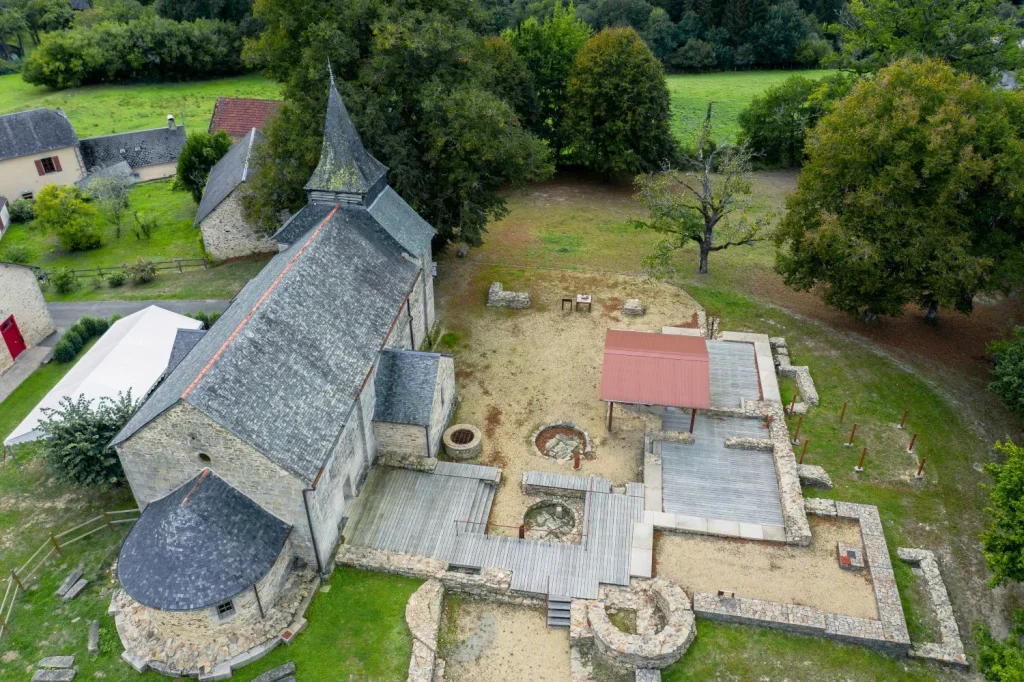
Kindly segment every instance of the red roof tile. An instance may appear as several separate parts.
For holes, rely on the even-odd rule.
[[[262,130],[271,117],[277,113],[283,103],[279,100],[270,100],[260,99],[219,97],[216,102],[209,129],[210,134],[222,129],[232,137],[239,138],[249,133],[253,127]]]
[[[623,403],[703,409],[710,409],[710,384],[708,352],[705,340],[699,337],[619,330],[608,330],[605,345],[601,389],[601,400]]]

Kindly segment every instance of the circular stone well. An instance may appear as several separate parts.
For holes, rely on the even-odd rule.
[[[593,448],[589,435],[585,430],[581,429],[571,422],[558,422],[541,426],[533,435],[531,441],[537,454],[562,462],[571,462],[575,453],[583,457],[593,454]]]
[[[467,424],[456,424],[448,428],[443,435],[443,441],[446,453],[454,460],[467,460],[479,456],[481,449],[481,442],[482,436],[480,431],[477,427]]]

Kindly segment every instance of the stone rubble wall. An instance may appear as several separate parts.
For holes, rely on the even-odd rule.
[[[786,340],[782,337],[773,337],[769,340],[773,352],[776,369],[780,375],[794,378],[803,403],[806,405],[815,406],[819,405],[819,396],[809,370],[808,366],[792,366]]]
[[[640,317],[646,315],[647,307],[640,299],[630,298],[625,301],[621,308],[621,314],[630,317]]]
[[[833,489],[833,483],[830,477],[824,468],[816,465],[798,464],[797,469],[802,486],[828,490]]]
[[[390,453],[379,453],[376,462],[378,465],[396,468],[405,469],[427,473],[433,473],[436,468],[438,460],[432,457],[426,457],[404,453],[388,452]]]
[[[773,452],[775,447],[772,439],[765,439],[746,437],[730,437],[725,439],[724,447],[728,449],[736,449],[766,452]]]
[[[278,245],[272,238],[259,236],[244,216],[241,199],[243,193],[237,187],[199,224],[205,249],[216,262],[256,254],[276,253],[279,249]]]
[[[430,579],[423,584],[408,600],[405,612],[406,621],[413,639],[413,650],[410,660],[407,682],[433,682],[439,663],[443,666],[443,661],[437,656],[438,636],[443,607],[444,587],[437,579]]]
[[[505,291],[501,282],[495,282],[490,285],[486,306],[491,307],[498,307],[514,309],[526,309],[531,307],[531,298],[529,293],[523,292],[515,292]]]
[[[897,556],[906,563],[919,567],[923,574],[934,612],[938,621],[941,637],[941,643],[922,643],[914,645],[910,652],[910,656],[965,667],[969,666],[965,653],[959,630],[942,576],[934,553],[930,550],[910,548],[897,548]]]

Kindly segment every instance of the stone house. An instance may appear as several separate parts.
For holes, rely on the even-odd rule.
[[[281,100],[274,100],[247,98],[217,97],[208,132],[213,134],[219,131],[225,131],[236,142],[246,135],[254,128],[262,131],[271,118],[277,114],[283,104]]]
[[[411,414],[410,421],[429,413],[431,422],[418,426],[427,444],[444,428],[454,402],[454,367],[450,357],[416,351],[434,325],[431,239],[436,232],[387,185],[387,168],[365,150],[333,82],[330,88],[321,160],[306,187],[309,203],[274,236],[282,250],[247,284],[211,330],[184,343],[183,355],[113,441],[142,514],[124,546],[117,566],[124,591],[115,600],[121,612],[166,626],[165,638],[175,637],[198,621],[211,625],[203,641],[220,636],[222,616],[243,606],[237,601],[257,592],[266,613],[273,612],[273,590],[260,587],[278,569],[285,575],[270,582],[280,586],[298,561],[328,575],[349,509],[379,451],[375,415]],[[173,547],[196,560],[188,575],[201,572],[209,552],[198,545],[228,532],[217,528],[181,535],[160,519],[195,497],[181,491],[197,486],[210,497],[192,521],[202,527],[244,506],[247,521],[229,532],[251,538],[244,543],[220,543],[216,567],[225,561],[243,573],[244,579],[209,586],[187,580],[166,582],[163,569],[131,547]],[[117,626],[128,648],[132,647],[131,629],[122,617]],[[145,658],[151,649],[139,642],[138,656]],[[391,363],[399,350],[409,362]],[[278,528],[274,533],[254,532],[257,527]]]
[[[56,330],[42,293],[34,270],[22,265],[0,262],[0,373],[6,371],[20,354],[36,345]]]
[[[254,153],[260,145],[265,143],[265,138],[259,130],[252,128],[247,135],[234,144],[224,157],[211,169],[195,219],[195,225],[200,228],[206,251],[217,261],[254,254],[275,252],[279,249],[277,242],[270,238],[260,236],[244,218],[241,201],[245,183],[255,172]]]
[[[376,378],[377,395],[373,419],[373,427],[379,453],[405,457],[435,457],[440,449],[444,427],[450,420],[455,408],[454,359],[451,355],[387,349],[380,356]]]

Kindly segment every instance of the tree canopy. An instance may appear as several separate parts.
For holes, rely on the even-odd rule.
[[[777,237],[781,249],[775,266],[790,286],[805,291],[821,283],[825,302],[841,310],[867,316],[898,315],[909,302],[921,305],[932,318],[942,305],[970,312],[973,294],[1007,284],[1008,273],[1021,254],[1024,195],[1018,190],[1024,180],[1024,146],[1020,134],[1024,120],[1024,102],[1019,94],[994,89],[970,75],[958,74],[937,59],[919,63],[903,60],[860,83],[824,117],[806,139],[807,160],[800,175],[796,192],[787,199],[787,212]]]
[[[1024,420],[1024,327],[1019,326],[1014,329],[1014,335],[1009,339],[990,344],[989,353],[995,357],[995,364],[992,370],[994,380],[988,387],[1000,397],[1005,405]]]
[[[524,128],[512,104],[501,98],[509,93],[493,85],[492,70],[469,56],[480,52],[487,17],[474,0],[357,0],[339,5],[328,0],[257,0],[253,12],[267,27],[258,40],[248,43],[246,56],[284,84],[285,105],[266,129],[268,144],[257,152],[261,162],[245,201],[247,214],[269,231],[278,227],[280,211],[300,208],[306,201],[302,188],[315,167],[320,154],[328,86],[328,59],[332,65],[340,90],[367,149],[390,168],[390,184],[439,231],[440,241],[461,240],[478,245],[488,220],[505,212],[505,203],[496,190],[548,177],[553,169],[546,144]]]
[[[174,185],[176,189],[183,189],[190,192],[194,201],[198,204],[201,200],[210,171],[217,162],[228,152],[232,145],[232,140],[223,130],[212,134],[206,132],[190,133],[178,158]]]
[[[996,443],[995,449],[1005,457],[1004,461],[985,464],[985,471],[994,479],[990,491],[990,506],[987,510],[992,518],[990,526],[982,533],[981,538],[987,565],[992,574],[990,581],[991,586],[1024,581],[1024,507],[1021,503],[1024,498],[1024,448],[1008,440],[1006,443]]]
[[[106,488],[124,482],[124,473],[115,450],[107,445],[132,416],[136,405],[129,393],[119,393],[116,399],[104,397],[94,401],[81,395],[74,399],[67,397],[62,398],[57,409],[43,408],[45,417],[39,427],[46,437],[44,443],[46,460],[60,478],[79,485]]]

